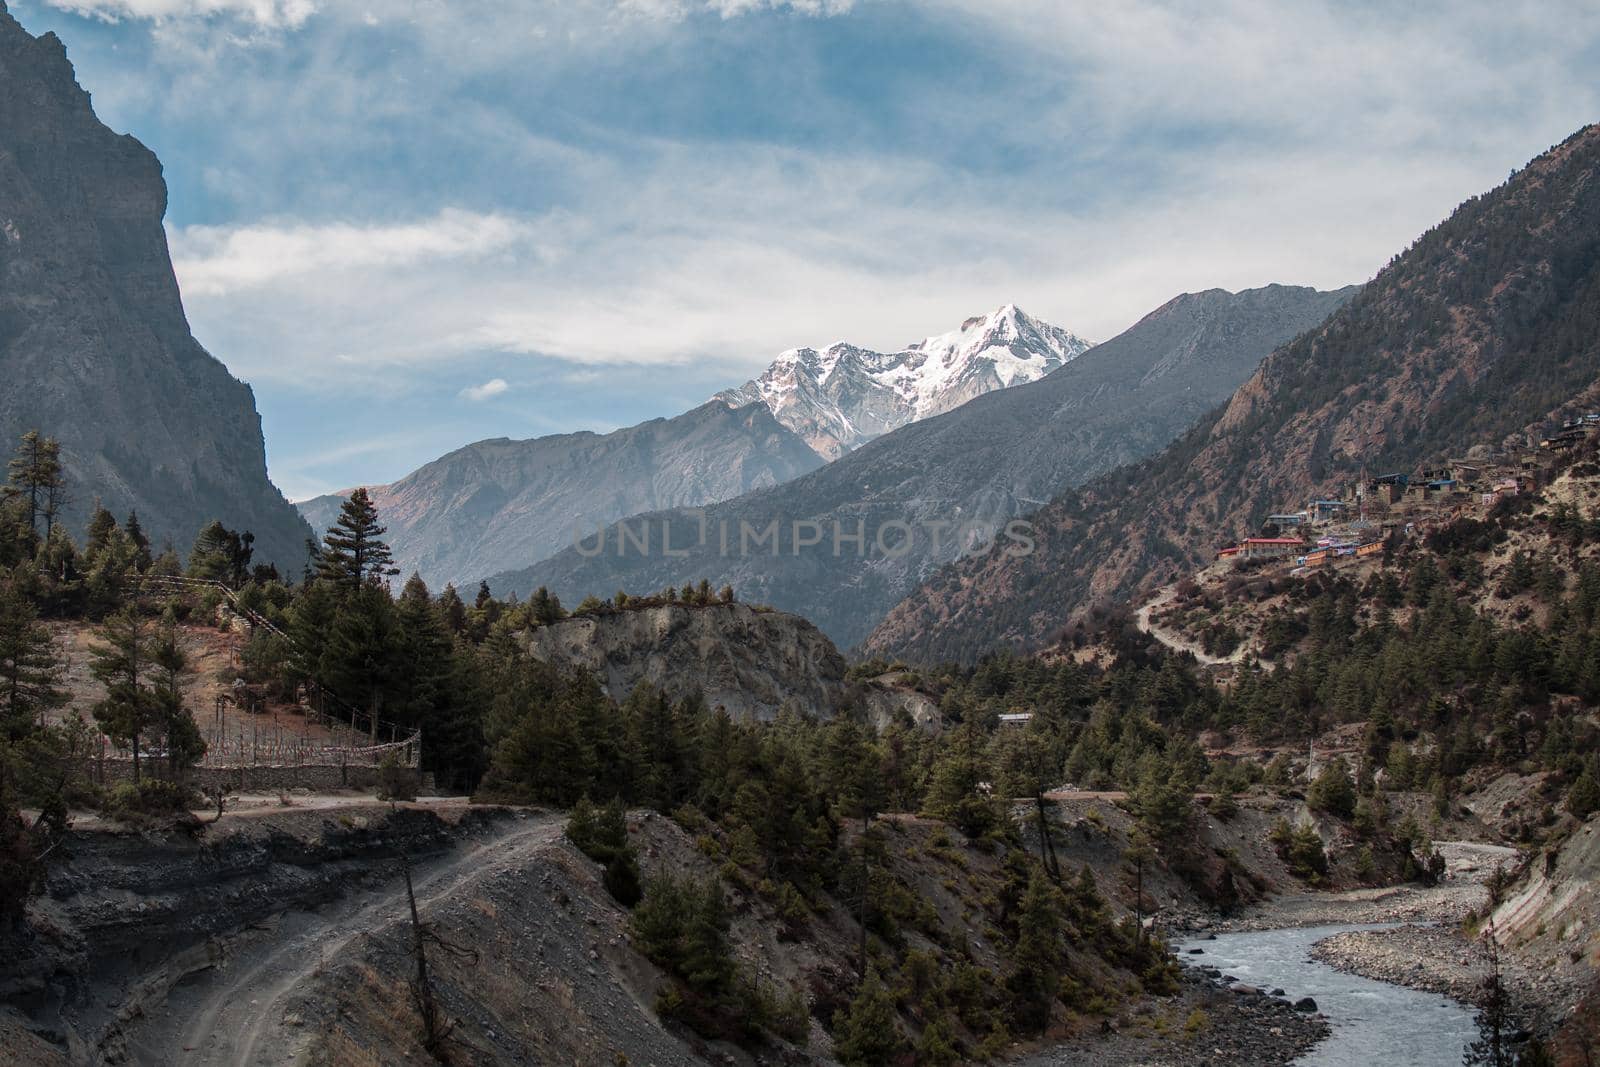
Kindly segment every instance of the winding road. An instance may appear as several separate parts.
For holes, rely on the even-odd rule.
[[[1243,644],[1229,656],[1219,657],[1207,653],[1197,644],[1179,637],[1169,631],[1155,625],[1151,620],[1152,613],[1170,603],[1175,591],[1167,589],[1135,611],[1135,623],[1139,630],[1174,651],[1192,654],[1200,664],[1211,666],[1238,664],[1243,660],[1248,650],[1247,644]]]
[[[282,914],[274,935],[246,948],[220,966],[172,990],[163,1009],[128,1034],[130,1049],[156,1054],[155,1062],[213,1067],[224,1064],[246,1067],[275,1067],[295,1062],[308,1035],[283,1019],[290,996],[360,936],[409,919],[403,880],[395,878],[376,893],[361,899],[346,898],[315,912],[299,911]],[[563,816],[536,816],[492,840],[465,845],[412,868],[419,911],[469,889],[473,884],[529,859],[530,853],[559,839],[565,820]]]

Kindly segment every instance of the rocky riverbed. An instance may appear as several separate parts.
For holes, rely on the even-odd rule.
[[[1223,1063],[1240,1067],[1279,1067],[1294,1061],[1329,1035],[1328,1021],[1313,1010],[1296,1010],[1286,998],[1224,980],[1220,972],[1186,967],[1179,995],[1144,1007],[1103,1034],[1089,1035],[1033,1054],[1018,1061],[1018,1067],[1193,1067]]]
[[[1411,988],[1437,992],[1471,1004],[1481,1000],[1484,980],[1490,971],[1488,955],[1481,945],[1469,940],[1458,926],[1405,925],[1387,929],[1344,932],[1317,942],[1312,949],[1312,957],[1342,971]],[[1583,992],[1583,977],[1575,967],[1563,966],[1561,961],[1500,952],[1501,981],[1511,1003],[1513,1017],[1539,1034],[1549,1032],[1576,1009]]]
[[[1225,918],[1197,914],[1183,917],[1175,924],[1180,931],[1235,932],[1329,925],[1414,924],[1457,924],[1484,906],[1489,899],[1484,881],[1496,867],[1508,867],[1515,861],[1515,850],[1499,846],[1465,842],[1440,842],[1437,846],[1447,861],[1446,875],[1440,883],[1430,887],[1413,884],[1358,889],[1334,893],[1305,892],[1282,895]]]

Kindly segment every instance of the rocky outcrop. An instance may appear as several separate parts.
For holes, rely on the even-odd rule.
[[[620,517],[666,507],[695,507],[782,483],[821,466],[822,459],[758,403],[735,409],[712,401],[673,419],[656,419],[605,435],[584,432],[517,441],[502,438],[477,442],[443,456],[394,483],[368,489],[387,528],[387,538],[403,575],[416,571],[433,587],[467,582],[552,555]],[[320,533],[334,521],[346,494],[334,494],[300,503],[300,511]]]
[[[1508,893],[1493,915],[1495,936],[1504,945],[1544,953],[1586,966],[1592,974],[1600,970],[1600,818],[1592,817],[1561,844],[1559,850],[1547,852],[1530,867],[1522,883]]]
[[[876,722],[886,722],[903,711],[918,723],[933,723],[938,709],[927,695],[888,680],[859,684],[846,679],[847,663],[827,637],[805,619],[737,603],[704,606],[666,605],[575,616],[528,632],[524,640],[532,656],[544,661],[578,667],[593,673],[610,696],[622,701],[643,681],[678,699],[700,692],[711,708],[724,708],[732,717],[770,719],[786,708],[823,719],[849,707],[863,707]]]
[[[29,428],[60,440],[70,486],[62,521],[78,537],[97,498],[121,518],[134,509],[158,548],[166,540],[185,550],[201,526],[213,519],[254,532],[257,558],[298,566],[310,531],[268,480],[261,427],[251,391],[199,345],[188,329],[162,226],[168,196],[158,159],[137,140],[113,132],[98,121],[57,37],[31,37],[0,3],[0,381],[0,442],[6,450]]]
[[[600,553],[569,550],[527,570],[495,577],[495,591],[527,593],[542,584],[564,598],[677,585],[707,577],[715,584],[732,583],[740,595],[809,617],[843,647],[854,646],[903,597],[944,564],[981,544],[981,533],[1034,510],[1063,490],[1163,447],[1245,380],[1273,347],[1318,324],[1352,293],[1273,286],[1236,293],[1215,290],[1176,297],[1117,337],[1078,356],[1036,382],[987,393],[944,415],[913,422],[789,483],[707,508],[705,515],[641,515],[612,529]],[[620,551],[620,532],[648,528],[658,547],[664,522],[682,553]],[[759,533],[776,522],[781,545],[754,545],[742,532]],[[821,533],[811,544],[799,544],[810,529]]]

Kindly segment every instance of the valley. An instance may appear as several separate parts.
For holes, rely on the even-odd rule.
[[[1248,113],[1147,121],[1141,110],[1176,94],[1149,72],[1118,82],[1062,44],[1044,16],[1001,39],[993,11],[857,10],[849,3],[552,5],[506,22],[449,6],[352,13],[319,4],[0,4],[0,1062],[60,1066],[1590,1067],[1600,1053],[1600,125],[1506,159],[1486,126],[1388,110],[1385,94],[1412,72],[1358,64],[1384,136],[1348,119],[1296,113],[1290,154]],[[1409,184],[1351,155],[1326,181],[1294,184],[1314,144],[1352,124],[1410,173],[1427,160],[1447,174]],[[1288,36],[1237,16],[1227,35],[1200,35],[1230,68],[1295,61]],[[1100,14],[1165,66],[1205,12]],[[257,395],[195,333],[252,352]],[[346,489],[289,504],[267,474]],[[366,485],[399,452],[438,456],[396,481]],[[1017,306],[1077,309],[1100,343]],[[86,84],[175,166],[92,109]],[[1495,108],[1519,115],[1518,81],[1494,81]],[[986,95],[1026,67],[1026,91],[1003,102]],[[1319,109],[1351,98],[1349,87],[1313,93]]]

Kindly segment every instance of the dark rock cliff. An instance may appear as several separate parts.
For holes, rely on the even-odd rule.
[[[8,448],[22,432],[34,428],[61,441],[71,494],[62,520],[78,538],[97,497],[121,519],[133,508],[158,548],[164,539],[185,550],[200,527],[213,518],[256,534],[257,558],[292,565],[302,560],[309,530],[268,479],[261,427],[251,390],[204,350],[189,331],[162,226],[167,200],[160,162],[133,137],[115,134],[96,118],[58,37],[32,37],[0,4],[0,383],[0,440]]]

